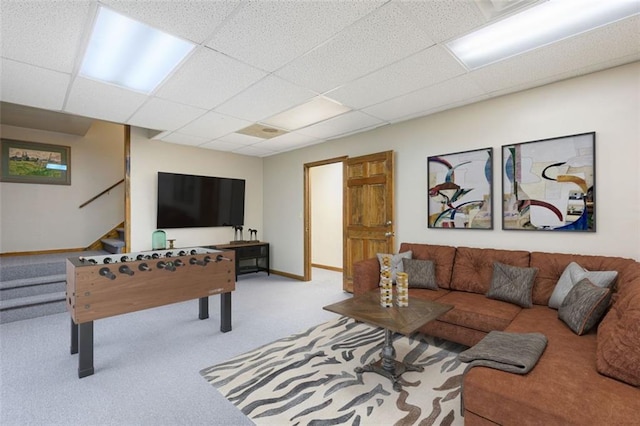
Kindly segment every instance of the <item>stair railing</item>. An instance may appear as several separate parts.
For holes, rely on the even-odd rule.
[[[82,208],[87,205],[94,201],[114,188],[120,184],[124,182],[124,178],[109,187],[90,199],[79,206],[79,208]]]

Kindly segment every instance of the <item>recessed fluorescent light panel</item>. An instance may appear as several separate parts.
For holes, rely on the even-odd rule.
[[[447,47],[470,69],[475,69],[594,29],[640,13],[640,3],[635,0],[550,0],[539,5],[528,9],[462,37],[447,43]]]
[[[261,122],[271,126],[291,131],[305,127],[334,117],[344,113],[350,111],[351,109],[337,102],[323,96],[319,96],[303,104],[281,113]]]
[[[100,5],[97,17],[79,74],[83,76],[145,93],[152,92],[196,45],[124,16]]]

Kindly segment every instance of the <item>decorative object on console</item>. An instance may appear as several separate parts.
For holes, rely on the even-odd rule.
[[[397,272],[397,280],[396,287],[397,293],[396,302],[398,307],[406,307],[409,305],[408,288],[408,274],[405,272]]]
[[[412,251],[406,251],[406,252],[395,254],[396,255],[379,253],[377,255],[380,265],[383,265],[384,258],[389,258],[390,274],[391,282],[394,283],[396,282],[396,272],[404,272],[403,267],[402,258],[412,259]]]
[[[515,304],[524,308],[530,308],[533,306],[532,299],[532,293],[535,276],[539,270],[536,268],[526,268],[507,265],[498,262],[494,262],[493,273],[489,291],[486,295],[489,298],[503,301]]]
[[[408,275],[408,288],[423,288],[435,290],[438,290],[438,287],[435,275],[435,266],[434,262],[430,260],[412,259],[403,258],[402,261],[403,265],[403,269]]]
[[[562,305],[563,301],[574,286],[584,278],[588,278],[591,283],[599,287],[606,288],[610,288],[617,277],[618,271],[588,271],[575,262],[571,262],[565,269],[559,279],[549,300],[548,306],[557,310]]]
[[[436,228],[493,229],[492,202],[492,158],[493,148],[482,149],[428,157],[427,165],[428,169],[428,228]]]
[[[257,238],[257,230],[255,229],[251,229],[251,228],[248,230],[250,234],[250,241],[253,242],[259,242],[259,240]]]
[[[152,250],[162,250],[166,249],[166,232],[162,230],[157,230],[153,232],[152,237]]]
[[[244,242],[243,237],[243,226],[239,225],[235,225],[231,227],[234,229],[234,241],[231,243],[235,242],[240,243]]]
[[[543,230],[595,232],[595,132],[587,133],[502,146],[503,230]]]
[[[611,297],[610,289],[601,287],[594,285],[588,278],[584,278],[569,291],[558,311],[558,317],[569,326],[572,331],[578,335],[586,333],[598,322],[608,307]]]
[[[6,182],[23,183],[69,185],[71,184],[70,148],[71,147],[6,139],[0,139],[1,162],[0,169],[0,181]]]

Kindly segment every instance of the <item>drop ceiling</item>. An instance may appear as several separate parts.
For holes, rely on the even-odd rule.
[[[201,1],[61,0],[53,2],[0,0],[1,99],[4,112],[7,103],[86,118],[103,120],[151,129],[162,141],[253,156],[264,157],[518,91],[640,60],[640,19],[638,15],[470,72],[445,47],[445,42],[542,1],[536,0],[435,0],[233,1]],[[99,4],[197,44],[190,56],[150,96],[77,76],[82,57]],[[352,110],[326,121],[270,138],[242,130],[307,101],[321,94],[348,107]],[[3,116],[2,123],[28,127],[28,112],[18,125],[14,115],[11,122]]]

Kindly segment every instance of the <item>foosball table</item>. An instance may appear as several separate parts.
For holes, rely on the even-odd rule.
[[[68,258],[66,266],[66,304],[71,317],[71,354],[79,354],[78,374],[79,379],[94,374],[93,355],[93,321],[99,319],[199,298],[199,319],[208,319],[208,296],[221,294],[220,319],[222,332],[231,331],[231,292],[235,290],[235,252],[231,250],[219,250],[197,247],[187,248]]]

